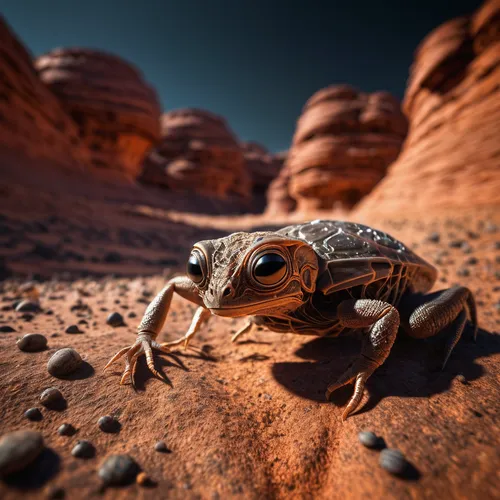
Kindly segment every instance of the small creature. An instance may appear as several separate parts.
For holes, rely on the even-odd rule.
[[[276,332],[333,337],[356,330],[364,332],[364,340],[359,358],[326,390],[326,398],[341,387],[354,382],[354,392],[342,415],[343,420],[359,406],[367,379],[388,357],[400,325],[411,337],[424,338],[436,335],[446,327],[453,324],[453,334],[445,353],[443,369],[469,318],[474,328],[474,339],[477,332],[476,307],[470,289],[460,286],[428,294],[437,279],[437,270],[388,234],[357,223],[325,220],[316,220],[311,222],[289,226],[275,232],[235,233],[220,239],[201,241],[195,244],[188,259],[186,276],[172,278],[148,307],[139,327],[137,340],[134,344],[121,350],[110,360],[105,369],[122,357],[127,357],[121,384],[130,379],[133,384],[138,357],[145,353],[148,367],[156,376],[161,377],[154,366],[152,348],[168,353],[176,345],[187,345],[205,321],[213,314],[226,317],[250,316],[248,323],[233,336],[233,341],[257,324]],[[173,342],[158,343],[156,339],[164,324],[174,292],[199,306],[185,336]]]

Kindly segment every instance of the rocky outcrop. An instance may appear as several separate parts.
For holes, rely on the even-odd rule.
[[[139,172],[142,161],[146,152],[160,138],[160,128],[159,124],[160,108],[156,92],[145,83],[140,72],[128,63],[115,56],[97,51],[79,48],[56,49],[38,58],[35,63],[41,79],[59,98],[79,127],[79,136],[91,151],[91,162],[94,166],[119,170],[134,178]]]
[[[63,109],[57,99],[39,79],[33,66],[31,55],[11,30],[4,19],[0,15],[0,147],[37,161],[46,160],[53,164],[78,168],[84,166],[88,159],[86,148],[81,145],[76,126]]]
[[[254,142],[245,142],[241,144],[245,162],[245,166],[251,177],[254,193],[265,193],[271,183],[278,175],[283,165],[283,160],[279,156],[271,154],[261,145]]]
[[[407,132],[407,122],[401,111],[398,101],[386,92],[377,92],[372,94],[362,93],[347,85],[328,87],[319,91],[308,100],[299,119],[287,163],[290,179],[289,187],[291,196],[297,200],[299,210],[329,209],[339,202],[350,207],[372,190],[385,174],[387,166],[396,159]]]
[[[365,216],[375,209],[387,211],[428,210],[437,207],[458,207],[500,203],[500,145],[499,134],[500,112],[500,1],[488,1],[473,15],[449,21],[430,33],[423,41],[417,50],[404,101],[404,109],[410,119],[410,130],[404,149],[396,162],[390,167],[388,175],[359,207],[359,214]]]
[[[275,155],[276,160],[282,162],[282,167],[278,175],[271,183],[267,192],[267,200],[266,213],[270,215],[276,215],[290,213],[296,209],[297,203],[295,199],[290,194],[290,171],[286,162],[288,152],[282,152]]]
[[[174,190],[185,190],[219,199],[234,197],[242,199],[250,199],[252,190],[252,180],[245,167],[243,153],[234,135],[223,118],[204,110],[188,108],[172,111],[164,114],[161,119],[162,137],[160,144],[153,148],[144,162],[140,180],[145,183],[154,184]]]

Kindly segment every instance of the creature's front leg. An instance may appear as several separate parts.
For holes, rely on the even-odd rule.
[[[105,370],[120,358],[126,355],[126,366],[120,382],[122,384],[130,377],[131,382],[134,383],[134,374],[138,359],[142,354],[146,354],[147,364],[152,373],[161,378],[163,378],[159,372],[155,369],[152,348],[158,349],[164,352],[169,352],[168,345],[156,343],[156,339],[162,328],[169,310],[173,294],[175,292],[184,298],[203,307],[203,303],[192,281],[186,277],[178,277],[171,279],[162,290],[149,305],[138,328],[138,336],[136,341],[133,345],[126,347],[113,356],[104,369]],[[209,311],[203,308],[203,314],[197,313],[196,318],[206,317]]]
[[[382,301],[365,299],[359,300],[348,300],[340,303],[338,307],[338,317],[342,325],[348,328],[357,329],[370,327],[369,334],[364,340],[361,355],[339,379],[328,387],[326,394],[327,400],[336,389],[355,381],[354,393],[342,415],[343,420],[357,408],[362,398],[366,381],[371,375],[385,360],[389,354],[396,337],[400,322],[399,313],[392,305]]]

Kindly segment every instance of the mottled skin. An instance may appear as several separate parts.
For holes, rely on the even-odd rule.
[[[342,415],[344,419],[357,408],[361,400],[366,381],[388,356],[400,327],[413,337],[424,338],[435,335],[449,325],[454,324],[454,332],[446,352],[443,367],[462,333],[468,316],[474,327],[474,339],[477,331],[475,303],[470,290],[460,286],[426,295],[435,283],[437,273],[433,267],[386,233],[358,224],[336,221],[314,221],[308,223],[290,226],[275,232],[235,233],[224,238],[199,242],[193,247],[188,266],[188,275],[171,279],[149,306],[139,327],[137,340],[132,346],[122,349],[110,360],[105,369],[122,356],[126,356],[126,364],[121,383],[129,379],[133,382],[138,357],[145,353],[150,371],[161,378],[154,366],[152,348],[169,353],[172,347],[184,343],[185,347],[203,323],[213,314],[229,317],[249,316],[249,323],[233,336],[233,340],[256,324],[277,332],[334,337],[349,331],[360,330],[365,333],[361,354],[341,377],[328,386],[326,397],[342,386],[354,382],[354,392]],[[199,306],[187,334],[175,342],[157,343],[156,338],[162,329],[174,292]]]

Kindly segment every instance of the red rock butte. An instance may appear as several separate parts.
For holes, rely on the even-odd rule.
[[[101,52],[82,48],[65,48],[54,50],[38,58],[35,62],[40,78],[56,94],[78,126],[80,137],[90,150],[91,162],[93,166],[121,170],[134,179],[139,172],[141,163],[146,152],[160,137],[160,106],[156,92],[144,81],[140,72],[131,65],[116,56]]]
[[[399,102],[387,92],[363,93],[347,85],[328,87],[317,92],[308,100],[298,121],[286,167],[290,177],[289,186],[291,196],[297,201],[297,209],[301,211],[332,209],[338,202],[351,207],[370,191],[384,176],[388,165],[397,158],[407,132],[407,121],[400,108]]]
[[[20,153],[34,161],[44,160],[56,165],[74,168],[82,168],[88,161],[88,152],[79,139],[77,126],[66,113],[57,99],[39,79],[32,62],[32,57],[8,26],[4,19],[0,16],[0,66],[1,70],[0,87],[0,147],[4,150],[16,153]]]
[[[500,204],[500,142],[498,132],[500,117],[500,1],[488,1],[472,16],[455,19],[445,23],[429,34],[417,49],[406,92],[403,105],[410,122],[409,134],[401,155],[390,168],[386,177],[359,207],[359,216],[366,216],[376,209],[388,212],[405,210],[426,211],[430,209]]]
[[[142,182],[161,186],[174,190],[186,190],[219,199],[233,198],[250,199],[252,192],[252,179],[246,169],[242,150],[235,136],[223,118],[204,110],[189,108],[172,111],[164,114],[161,119],[161,132],[162,138],[159,144],[153,148],[145,160],[140,178]]]
[[[254,142],[243,142],[240,146],[242,147],[246,168],[251,176],[254,193],[265,193],[271,183],[278,175],[283,165],[284,159],[283,155],[274,155],[268,152],[266,148],[259,144]]]

